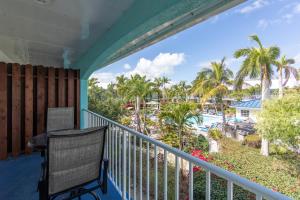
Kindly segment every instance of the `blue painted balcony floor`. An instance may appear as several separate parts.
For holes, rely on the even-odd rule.
[[[38,200],[37,183],[41,172],[40,165],[42,159],[38,153],[36,153],[29,155],[23,155],[16,158],[10,158],[6,160],[0,162],[0,199],[11,200]],[[115,189],[113,185],[109,181],[108,188],[108,192],[106,195],[102,194],[100,190],[97,191],[102,200],[116,200],[121,199],[118,193]],[[89,196],[90,195],[86,195],[81,198],[84,200],[94,199]]]

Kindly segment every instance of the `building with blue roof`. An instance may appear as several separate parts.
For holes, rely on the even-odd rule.
[[[261,107],[261,100],[259,99],[254,99],[250,100],[247,100],[234,103],[231,107],[236,108],[236,118],[242,120],[247,120],[249,119],[255,122],[256,122],[257,113],[260,111]]]

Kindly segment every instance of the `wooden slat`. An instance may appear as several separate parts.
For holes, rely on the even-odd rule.
[[[78,69],[76,72],[77,76],[76,87],[76,128],[78,128],[79,130],[80,126],[80,72]]]
[[[63,68],[61,68],[59,69],[58,78],[58,106],[60,107],[64,107],[65,105],[65,83],[64,78],[65,72]]]
[[[1,82],[0,87],[0,130],[0,159],[2,160],[7,158],[7,67],[5,63],[0,63],[0,78]]]
[[[74,97],[75,99],[74,90],[74,83],[75,85],[74,78],[74,70],[68,70],[68,93],[67,97],[68,107],[74,107]]]
[[[45,68],[41,66],[38,66],[37,69],[37,134],[40,134],[44,132],[45,128]]]
[[[33,69],[31,65],[26,65],[25,68],[25,153],[29,153],[31,152],[31,148],[28,148],[27,144],[30,138],[32,137],[33,133]]]
[[[55,69],[52,67],[48,69],[48,107],[55,107]]]
[[[13,64],[12,67],[12,150],[13,156],[17,156],[20,152],[21,148],[21,82],[20,78],[21,72],[19,64]]]

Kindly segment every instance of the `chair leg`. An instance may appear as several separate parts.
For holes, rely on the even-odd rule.
[[[95,199],[96,200],[100,200],[99,196],[95,193],[97,192],[91,191],[88,193],[91,194]]]

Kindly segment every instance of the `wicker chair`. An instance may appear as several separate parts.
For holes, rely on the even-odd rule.
[[[89,193],[96,199],[100,199],[94,191],[100,188],[105,194],[107,190],[107,173],[108,161],[103,159],[107,126],[99,127],[80,130],[68,130],[49,132],[47,139],[47,154],[45,158],[45,162],[42,177],[39,183],[39,189],[40,199],[45,200],[55,199],[57,197],[63,197],[63,199],[72,199],[77,197],[80,199],[81,195]],[[97,184],[89,188],[84,188],[88,183],[97,182]],[[101,178],[101,170],[103,166],[103,175],[102,182],[100,182]]]
[[[46,132],[61,130],[74,129],[74,108],[72,107],[59,107],[57,108],[48,108],[47,115],[47,127]]]

